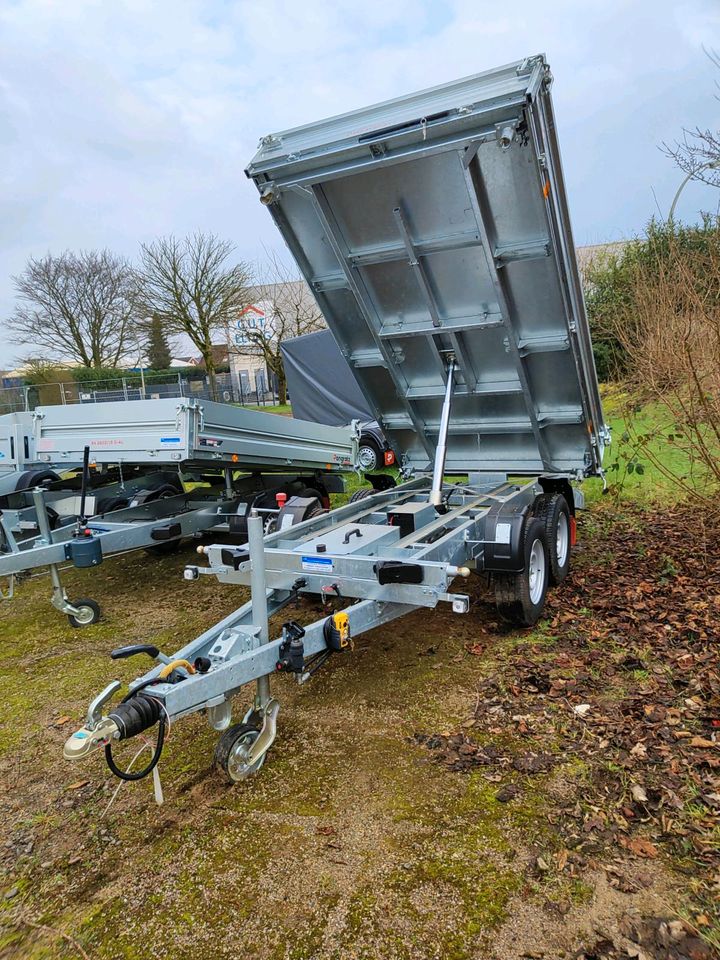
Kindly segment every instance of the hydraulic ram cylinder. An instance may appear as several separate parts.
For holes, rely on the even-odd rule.
[[[456,363],[454,358],[449,361],[446,387],[441,416],[438,440],[434,463],[432,485],[429,502],[436,507],[440,506],[442,502],[442,489],[447,449],[447,439],[452,400]]]

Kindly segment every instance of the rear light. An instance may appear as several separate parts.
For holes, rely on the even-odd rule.
[[[390,466],[395,463],[395,453],[391,450],[386,450],[384,453],[384,466]]]

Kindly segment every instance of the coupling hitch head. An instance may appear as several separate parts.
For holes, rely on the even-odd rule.
[[[82,759],[95,748],[101,746],[107,747],[110,742],[129,739],[145,731],[160,721],[164,729],[163,706],[160,701],[143,690],[131,695],[111,709],[108,715],[91,719],[89,714],[100,707],[120,685],[116,680],[91,704],[86,725],[75,733],[66,741],[63,752],[65,758],[71,760]],[[176,661],[164,668],[171,671],[175,665],[186,661]],[[162,736],[158,740],[162,747]]]
[[[88,708],[85,725],[69,737],[64,746],[63,751],[64,758],[68,760],[82,759],[95,748],[103,745],[119,735],[117,724],[108,717],[102,716],[102,708],[121,687],[121,683],[115,679],[99,694],[93,699]]]
[[[117,724],[109,717],[103,717],[91,728],[86,726],[79,729],[66,740],[63,750],[64,760],[77,760],[85,757],[96,748],[105,745],[114,739],[119,739],[119,730]]]

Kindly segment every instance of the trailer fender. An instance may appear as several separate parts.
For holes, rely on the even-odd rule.
[[[529,507],[510,512],[499,512],[493,516],[488,516],[485,529],[486,533],[482,565],[484,570],[492,572],[522,572],[525,566],[524,551],[524,530]]]
[[[584,505],[584,499],[581,493],[578,499],[581,502],[576,503],[576,492],[568,479],[563,478],[540,476],[538,481],[545,494],[550,494],[557,493],[564,496],[568,504],[571,515],[575,515],[577,509],[582,509]]]
[[[294,496],[289,498],[280,511],[277,518],[276,530],[283,530],[309,519],[313,512],[321,509],[321,503],[318,497],[312,497]]]
[[[58,482],[60,478],[58,474],[52,470],[43,468],[23,472],[18,479],[15,488],[16,492],[25,491],[40,486],[47,486],[52,483]]]

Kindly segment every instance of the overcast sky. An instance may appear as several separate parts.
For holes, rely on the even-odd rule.
[[[240,258],[256,260],[264,246],[281,246],[273,225],[243,171],[262,135],[483,70],[545,51],[556,79],[553,90],[576,239],[581,245],[631,236],[659,208],[665,215],[682,176],[657,146],[679,135],[683,126],[720,126],[720,107],[714,85],[720,74],[703,54],[702,47],[720,49],[720,0],[431,0],[328,0],[242,2],[231,0],[0,0],[0,321],[14,308],[11,275],[20,271],[28,257],[70,249],[107,247],[134,258],[139,244],[161,234],[208,230],[234,241]],[[718,190],[690,183],[676,215],[692,220],[700,209],[717,209]],[[0,367],[7,368],[20,353],[0,330]]]

